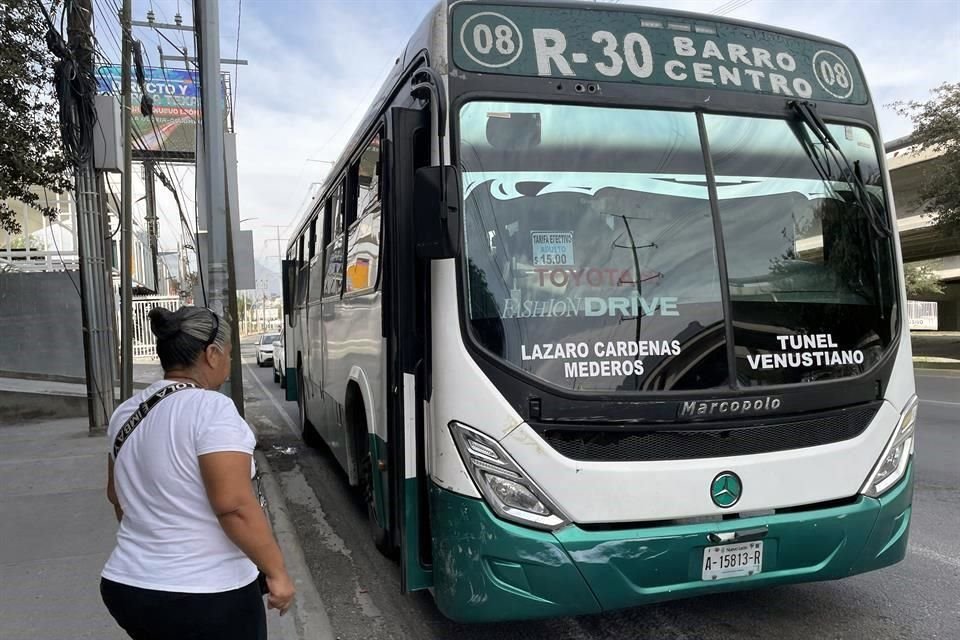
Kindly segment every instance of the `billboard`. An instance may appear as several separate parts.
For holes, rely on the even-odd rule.
[[[153,118],[142,115],[139,105],[141,97],[141,89],[134,76],[132,84],[133,117],[132,122],[135,154],[139,157],[150,156],[167,156],[192,159],[196,149],[197,128],[201,118],[199,72],[195,70],[169,69],[146,67],[144,71],[144,88],[153,100]],[[121,92],[121,68],[118,64],[98,68],[98,93],[119,96]],[[221,99],[223,104],[227,104],[224,82],[221,82]],[[226,121],[226,109],[223,114]]]

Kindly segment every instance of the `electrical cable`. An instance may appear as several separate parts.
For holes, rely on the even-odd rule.
[[[208,306],[208,301],[203,273],[201,253],[198,244],[198,240],[193,243],[198,264],[198,275],[204,302],[204,306]],[[179,197],[175,190],[172,189],[172,184],[168,178],[154,165],[155,173],[164,185],[173,192],[174,197],[181,215],[181,221],[186,224],[186,218],[183,212]],[[149,119],[161,154],[164,153],[163,144],[163,140],[157,127],[155,118],[151,115]],[[199,214],[197,210],[196,215],[196,222],[198,235],[200,227]]]
[[[164,174],[162,181],[167,180],[164,184],[171,189],[181,213],[181,218],[182,226],[186,226],[188,232],[193,233],[186,218],[182,213],[182,205],[177,190]],[[150,149],[143,137],[135,128],[132,131],[134,141],[139,149],[144,152],[149,152]],[[161,160],[160,162],[167,164],[167,168],[175,175],[181,188],[185,191],[179,176],[174,172],[170,163]],[[116,199],[116,195],[113,191],[112,186],[108,179],[107,184],[112,196]],[[199,269],[200,261],[199,248],[194,246],[196,252]],[[112,239],[120,229],[123,224],[118,224],[118,228],[111,235]],[[102,79],[106,80],[99,69],[98,71]],[[181,235],[184,231],[181,227]],[[202,280],[202,271],[201,273],[201,282]],[[196,245],[196,241],[192,244]],[[116,97],[119,101],[119,96]]]
[[[61,263],[64,267],[64,273],[65,273],[82,301],[83,297],[80,287],[74,278],[71,274],[70,270],[66,268],[65,262],[57,241],[55,233],[51,232],[50,236]],[[110,416],[113,411],[107,407],[103,399],[103,395],[96,377],[92,376],[87,378],[93,383],[95,395],[100,399],[100,404],[103,411],[103,415]],[[46,207],[49,208],[49,197],[45,188],[43,192]],[[76,211],[73,219],[75,225],[77,220]]]
[[[172,167],[171,163],[164,161],[160,161],[165,163],[168,169],[176,178],[183,196],[195,206],[197,204],[187,196],[186,198],[186,190],[179,175]],[[133,133],[141,151],[146,152],[150,151],[149,147],[138,131],[134,130]],[[107,65],[113,66],[111,61],[107,59],[105,54],[100,51],[94,52],[101,58],[102,58]],[[104,83],[109,85],[110,83],[106,77],[103,74],[102,70],[98,69],[97,71]],[[116,44],[116,33],[111,29],[109,29],[114,37],[114,44]],[[147,53],[147,60],[148,66],[152,66],[150,63],[149,56]],[[141,84],[141,93],[145,93],[143,86]],[[189,225],[186,226],[188,233],[190,230]],[[196,120],[192,115],[190,119]],[[102,10],[101,11],[101,15],[103,15]],[[141,44],[138,41],[137,44]],[[117,99],[120,99],[118,95]],[[182,228],[180,232],[183,232]],[[141,61],[140,60],[142,66],[142,59]]]
[[[711,13],[718,15],[726,15],[745,6],[753,0],[732,0],[715,8]]]
[[[180,194],[157,164],[154,165],[155,173],[159,176],[164,175],[161,180],[174,196],[181,219],[181,226],[190,231],[190,226],[183,211],[183,207],[182,200],[186,200],[191,202],[195,210],[195,224],[199,230],[199,215],[196,200],[188,197],[180,175],[174,170],[168,159],[159,159],[158,163],[165,165],[167,169],[175,178],[182,194],[182,199]],[[162,156],[166,153],[164,146],[163,140],[154,118],[150,115],[145,114],[150,120],[159,154]],[[141,56],[139,60],[134,60],[135,64],[141,69],[143,68],[143,55],[147,56],[147,65],[151,66],[148,53],[144,54],[142,45],[139,41],[134,40],[131,32],[130,36],[135,44],[134,55]],[[195,240],[193,243],[197,259],[199,275],[205,300],[206,299],[205,284],[203,280],[202,266],[199,248]],[[135,129],[133,133],[139,144],[140,150],[145,151],[151,151],[142,136]],[[173,41],[160,31],[154,27],[154,31],[167,42],[176,49],[181,50]],[[138,84],[140,85],[142,94],[146,93],[142,80],[143,71],[138,72]],[[114,40],[114,44],[119,39],[108,21],[108,28]],[[116,0],[112,0],[114,10],[119,14],[120,8]],[[181,39],[183,42],[183,51],[188,50],[185,40],[181,31]],[[194,6],[194,20],[196,24],[197,11],[198,7]],[[197,118],[189,114],[192,120],[199,125]],[[165,77],[166,79],[166,69],[161,65]],[[98,6],[102,16],[104,11]],[[200,55],[199,43],[197,43],[198,47],[198,55]],[[159,12],[163,18],[163,11]],[[195,26],[195,30],[199,28]]]
[[[54,66],[54,90],[59,108],[60,133],[64,148],[64,154],[70,163],[76,165],[86,163],[93,153],[93,134],[97,121],[93,98],[96,92],[96,83],[88,66],[77,62],[75,55],[79,53],[82,59],[91,51],[85,48],[74,51],[68,46],[61,33],[55,28],[52,18],[41,0],[36,0],[36,4],[40,8],[48,27],[45,37],[48,50],[56,59]],[[81,10],[68,0],[64,6],[61,21],[70,13]]]

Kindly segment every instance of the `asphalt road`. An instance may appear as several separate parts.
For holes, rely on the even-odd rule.
[[[296,433],[297,403],[285,402],[269,368],[257,369],[251,351],[244,357],[248,418],[258,429],[260,442],[279,478],[308,563],[338,640],[425,639],[462,640],[496,638],[505,640],[710,639],[814,640],[829,639],[960,639],[960,450],[960,376],[951,372],[925,372],[916,376],[922,401],[917,447],[914,513],[908,556],[902,563],[888,569],[835,582],[807,584],[697,598],[593,616],[513,623],[469,626],[452,623],[439,614],[428,593],[399,594],[399,564],[380,555],[369,540],[365,511],[348,489],[346,478],[330,454],[305,448]]]

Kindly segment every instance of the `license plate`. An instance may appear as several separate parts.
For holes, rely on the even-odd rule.
[[[763,541],[719,545],[704,548],[702,568],[702,579],[710,581],[736,577],[750,576],[760,573],[762,569],[763,547]]]

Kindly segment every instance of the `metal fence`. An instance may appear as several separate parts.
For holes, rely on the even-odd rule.
[[[163,307],[172,311],[177,309],[183,304],[178,296],[145,296],[143,297],[135,297],[132,302],[132,334],[133,354],[134,358],[156,358],[156,348],[155,337],[151,330],[148,314],[154,307]],[[117,327],[122,326],[119,317]]]

